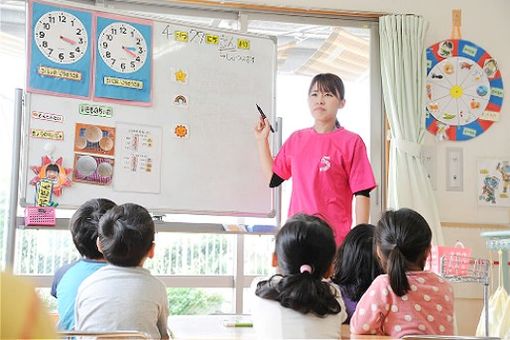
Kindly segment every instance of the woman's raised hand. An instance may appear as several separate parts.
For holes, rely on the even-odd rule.
[[[267,140],[269,133],[270,129],[269,124],[266,117],[265,119],[259,119],[256,126],[254,130],[256,139],[259,141],[263,140]]]

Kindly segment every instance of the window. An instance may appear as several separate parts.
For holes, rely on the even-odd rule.
[[[278,37],[278,71],[276,83],[276,112],[283,122],[283,141],[294,130],[312,125],[312,118],[308,112],[307,97],[308,85],[313,75],[322,72],[336,73],[343,78],[346,88],[346,107],[339,112],[339,120],[342,125],[362,136],[367,146],[377,179],[381,184],[382,172],[382,120],[379,72],[374,65],[378,65],[377,22],[299,16],[290,16],[256,13],[242,13],[232,10],[217,10],[173,8],[168,5],[150,5],[106,1],[114,7],[158,18],[176,20],[231,30],[239,30]],[[244,301],[251,294],[248,288],[253,277],[270,275],[275,272],[271,265],[271,255],[274,248],[274,235],[231,234],[216,230],[190,232],[184,227],[168,229],[163,225],[156,236],[156,257],[145,265],[168,286],[168,293],[172,314],[231,313],[250,310]],[[15,259],[15,273],[34,276],[48,302],[54,298],[47,297],[53,274],[57,268],[79,257],[64,223],[56,230],[18,230],[16,234]],[[1,145],[12,145],[12,128],[13,88],[24,86],[25,55],[24,46],[25,1],[8,1],[0,4],[2,20],[0,27],[0,64],[9,65],[0,88],[0,106],[3,124],[0,128]],[[274,219],[173,215],[166,218],[166,222],[265,224],[274,223]],[[10,177],[10,168],[3,166],[0,171],[0,203],[7,201]],[[3,240],[0,254],[2,261],[6,250],[5,211],[0,212],[0,236]],[[291,181],[283,186],[282,217],[286,217]],[[373,195],[372,216],[381,211],[382,189]],[[2,148],[0,152],[1,159],[10,159],[10,148]]]

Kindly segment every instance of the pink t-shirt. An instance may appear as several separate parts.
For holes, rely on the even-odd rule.
[[[433,272],[415,271],[417,272],[407,272],[407,276],[411,290],[401,297],[398,296],[392,291],[387,274],[381,275],[376,278],[358,303],[350,322],[351,333],[360,334],[387,335],[400,338],[406,335],[453,335],[454,331],[453,318],[454,314],[453,291],[451,285]]]
[[[293,133],[283,145],[274,161],[273,172],[286,181],[292,176],[292,191],[288,215],[291,216],[297,213],[316,214],[326,220],[333,228],[337,244],[341,243],[352,226],[352,197],[355,192],[373,188],[377,185],[368,159],[365,145],[360,136],[343,128],[338,129],[329,133],[318,133],[312,128],[307,128]]]

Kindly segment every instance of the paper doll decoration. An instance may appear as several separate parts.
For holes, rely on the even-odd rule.
[[[63,187],[69,187],[72,183],[70,178],[68,177],[72,172],[72,168],[66,168],[62,165],[63,161],[62,157],[58,158],[54,163],[48,156],[43,156],[41,161],[41,165],[31,166],[31,170],[37,175],[29,183],[33,185],[37,185],[42,180],[51,180],[53,183],[53,187],[52,192],[57,196],[61,196],[62,194]]]

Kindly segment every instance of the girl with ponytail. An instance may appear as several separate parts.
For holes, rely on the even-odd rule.
[[[432,234],[429,226],[424,218],[414,210],[404,208],[394,211],[386,211],[377,224],[375,232],[375,248],[382,267],[386,274],[378,276],[361,298],[351,319],[351,333],[362,334],[387,335],[398,338],[408,335],[416,334],[431,335],[453,335],[453,291],[450,284],[434,273],[423,271],[426,259],[430,252]]]
[[[329,277],[331,272],[331,265],[335,252],[335,241],[333,233],[327,223],[317,217],[302,214],[298,214],[288,220],[276,236],[275,253],[273,253],[273,265],[277,266],[277,274],[266,280],[258,282],[255,291],[255,297],[252,307],[255,328],[259,338],[340,338],[341,326],[346,317],[345,308],[338,289],[323,278]]]

